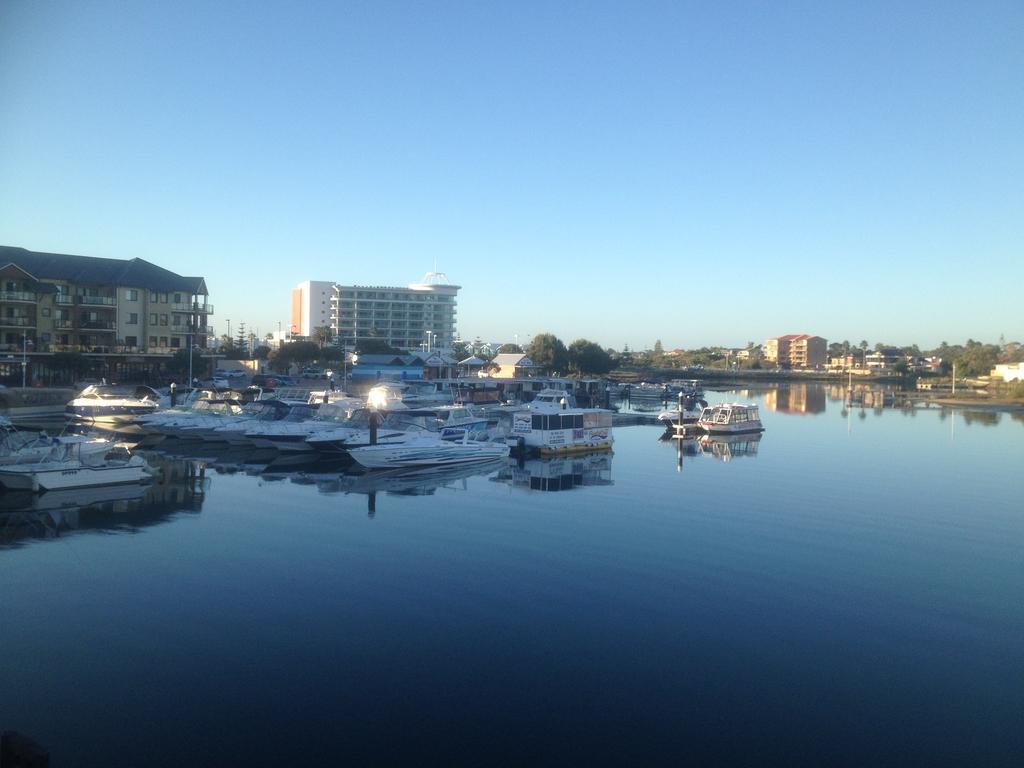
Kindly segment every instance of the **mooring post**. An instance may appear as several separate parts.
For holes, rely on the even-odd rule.
[[[370,445],[377,445],[378,437],[378,424],[379,416],[376,409],[371,409],[369,417],[369,431]]]

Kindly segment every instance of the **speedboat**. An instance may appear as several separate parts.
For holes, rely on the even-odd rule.
[[[271,422],[261,422],[249,425],[245,432],[245,436],[249,443],[262,448],[273,448],[283,452],[292,452],[299,453],[316,451],[317,447],[306,439],[317,433],[334,429],[354,426],[351,421],[353,414],[362,408],[354,407],[352,399],[345,399],[320,405],[314,416],[307,414],[300,408],[296,407],[282,420]],[[364,429],[369,425],[364,420],[356,429]]]
[[[369,468],[388,468],[430,466],[443,466],[494,461],[508,456],[510,450],[508,444],[492,442],[478,442],[466,440],[455,442],[444,440],[435,435],[414,437],[403,443],[395,445],[387,444],[380,444],[348,449],[349,453],[355,461]]]
[[[467,405],[448,405],[427,408],[417,408],[399,412],[396,417],[394,426],[398,427],[403,423],[416,423],[437,434],[444,440],[460,440],[468,433],[477,437],[487,431],[488,417]]]
[[[758,407],[753,405],[733,403],[731,404],[718,404],[704,408],[697,422],[698,426],[710,434],[736,434],[754,432],[762,432],[764,428],[759,417]]]
[[[29,463],[0,466],[0,482],[5,488],[16,490],[40,491],[90,487],[143,482],[151,479],[152,471],[143,459],[122,447],[113,449],[105,454],[82,454],[77,443],[57,445],[51,454],[43,460]]]
[[[158,409],[165,400],[161,395],[151,388],[143,385],[108,385],[100,384],[87,387],[66,405],[65,412],[68,419],[82,423],[113,426],[127,424],[138,416],[152,413]]]

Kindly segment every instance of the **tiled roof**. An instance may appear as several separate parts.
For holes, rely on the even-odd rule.
[[[125,286],[163,292],[174,291],[204,295],[208,294],[203,277],[183,276],[139,258],[127,260],[38,252],[11,246],[0,246],[0,264],[13,263],[38,279],[62,280],[80,284]]]

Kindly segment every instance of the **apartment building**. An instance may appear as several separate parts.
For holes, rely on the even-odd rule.
[[[334,295],[334,283],[330,281],[317,281],[307,280],[297,286],[292,292],[292,308],[290,330],[292,335],[308,337],[313,336],[313,330],[318,327],[330,327],[332,323],[331,319],[332,299]]]
[[[765,360],[770,363],[789,368],[817,368],[825,365],[827,357],[827,340],[821,337],[804,334],[791,334],[768,339],[763,346],[763,355]]]
[[[374,338],[383,340],[393,347],[411,350],[442,348],[450,348],[456,336],[457,294],[461,286],[451,284],[443,273],[427,273],[422,282],[405,287],[334,285],[331,303],[331,326],[337,342],[349,348],[361,339]]]
[[[0,354],[30,356],[37,369],[45,369],[49,357],[58,352],[73,352],[136,363],[145,363],[147,357],[165,358],[192,345],[205,348],[214,331],[208,324],[213,311],[203,278],[180,275],[139,258],[125,260],[40,252],[0,245]]]

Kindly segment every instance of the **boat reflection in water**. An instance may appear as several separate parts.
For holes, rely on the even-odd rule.
[[[499,471],[505,467],[507,459],[498,459],[492,462],[441,467],[425,467],[416,469],[402,468],[356,472],[349,466],[348,473],[297,471],[288,475],[290,482],[300,485],[315,485],[319,493],[327,494],[362,494],[367,496],[367,512],[370,517],[375,517],[377,494],[385,494],[391,496],[428,496],[443,488],[452,491],[468,491],[468,479],[475,476],[483,476]]]
[[[730,461],[734,458],[745,457],[756,457],[759,445],[763,432],[730,435],[703,435],[698,441],[701,453],[722,461]]]
[[[611,462],[613,453],[605,451],[595,453],[558,457],[527,459],[521,463],[508,459],[502,470],[491,480],[506,483],[515,488],[540,491],[561,491],[590,486],[608,486],[613,484],[611,477]]]
[[[739,457],[756,457],[763,432],[729,435],[704,435],[681,438],[666,434],[658,439],[668,443],[674,443],[676,447],[677,471],[682,471],[684,457],[709,456],[720,461],[727,462]]]
[[[27,541],[54,539],[76,532],[137,533],[142,529],[168,521],[178,513],[200,513],[208,481],[202,464],[194,461],[176,460],[161,456],[147,455],[145,460],[155,471],[154,482],[148,485],[121,485],[50,491],[40,494],[22,491],[0,493],[0,547],[19,544]]]

